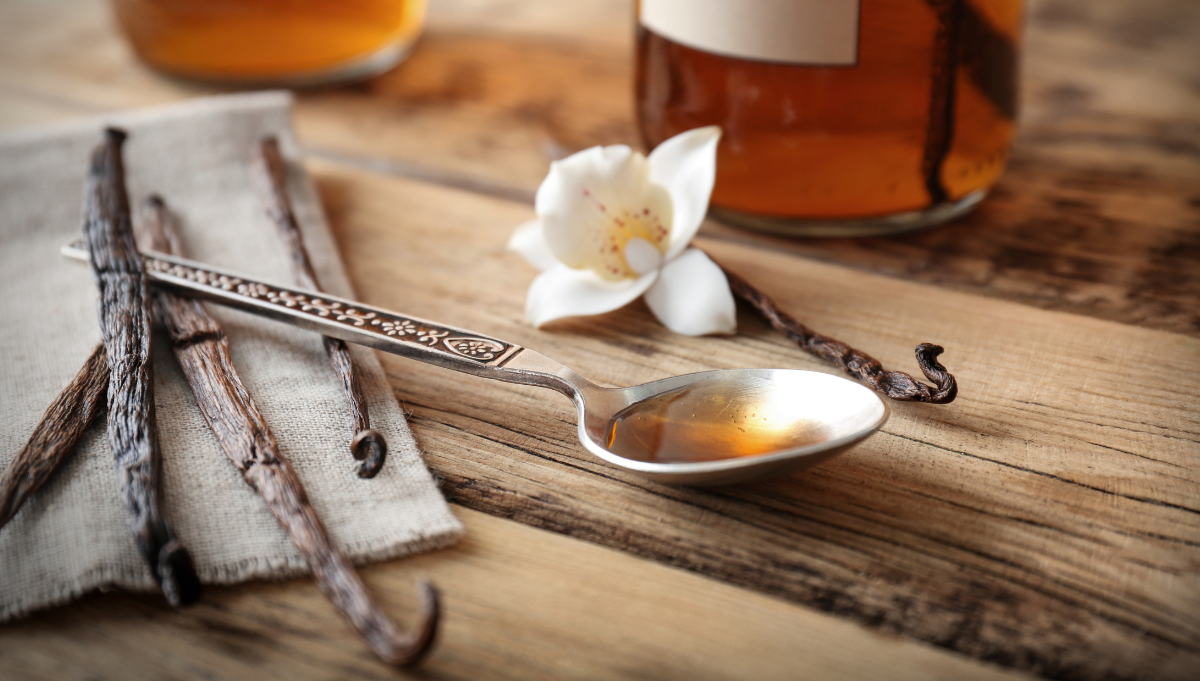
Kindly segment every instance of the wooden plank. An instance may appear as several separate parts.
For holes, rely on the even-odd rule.
[[[465,540],[452,549],[363,569],[364,578],[388,612],[412,612],[411,586],[416,577],[431,576],[443,590],[445,622],[440,643],[417,671],[399,672],[380,663],[354,637],[311,582],[256,583],[208,590],[201,602],[186,610],[172,610],[153,597],[122,593],[99,594],[0,628],[0,661],[5,679],[159,679],[163,678],[348,679],[436,678],[453,679],[761,679],[827,678],[832,679],[1018,679],[1026,677],[913,642],[877,634],[838,619],[678,570],[575,540],[462,509],[458,513],[468,530]]]
[[[945,364],[960,378],[961,397],[949,407],[897,403],[885,431],[851,452],[804,474],[775,482],[715,490],[685,489],[650,483],[593,459],[575,441],[573,409],[555,394],[463,376],[385,356],[387,371],[452,499],[469,507],[620,549],[828,611],[868,625],[998,663],[1056,678],[1187,678],[1200,662],[1200,415],[1200,345],[1192,338],[1026,307],[805,261],[760,248],[709,240],[702,243],[715,257],[751,278],[803,321],[903,369],[913,369],[912,348],[922,340],[946,345]],[[745,314],[737,339],[686,338],[669,334],[641,306],[536,332],[521,321],[524,291],[534,272],[502,247],[511,228],[532,214],[528,206],[404,180],[383,178],[328,163],[316,163],[316,178],[357,289],[367,302],[479,330],[542,351],[598,381],[629,385],[677,373],[736,366],[824,369]]]
[[[914,235],[882,239],[801,241],[764,238],[710,224],[708,234],[753,241],[824,261],[1054,309],[1200,336],[1200,125],[1200,91],[1194,87],[1200,62],[1200,5],[1190,0],[1031,0],[1025,45],[1022,127],[1009,170],[992,197],[977,213],[957,224]],[[301,138],[314,152],[377,170],[510,197],[531,195],[551,159],[596,144],[630,143],[639,139],[632,118],[631,11],[627,0],[578,0],[567,5],[505,0],[456,0],[431,4],[429,31],[406,65],[362,85],[309,92],[300,97],[295,121]],[[110,26],[101,3],[17,1],[0,6],[6,39],[0,42],[0,98],[68,102],[80,112],[157,103],[217,92],[217,88],[164,79],[138,64]],[[44,121],[40,106],[0,119]]]

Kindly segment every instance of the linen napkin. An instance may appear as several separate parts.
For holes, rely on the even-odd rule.
[[[150,193],[161,193],[176,216],[187,257],[281,283],[292,281],[285,251],[250,181],[245,159],[263,135],[277,135],[288,166],[289,192],[319,279],[331,294],[354,298],[312,184],[298,161],[299,151],[289,126],[290,95],[272,92],[198,99],[178,105],[103,115],[93,119],[0,135],[0,455],[0,467],[6,467],[25,442],[46,407],[74,375],[99,339],[94,288],[88,267],[62,259],[59,247],[80,236],[82,195],[90,150],[101,141],[105,124],[126,128],[125,161],[131,204],[136,209]],[[355,563],[382,560],[449,545],[463,532],[428,472],[374,353],[352,346],[369,402],[371,423],[389,442],[389,458],[376,479],[359,479],[348,449],[351,428],[341,390],[317,335],[214,305],[207,306],[228,332],[234,363],[338,547]],[[67,600],[104,585],[155,590],[152,575],[136,553],[101,417],[66,463],[0,532],[0,622]],[[166,516],[192,555],[202,582],[232,583],[254,578],[276,578],[306,573],[303,561],[265,505],[218,448],[161,333],[155,333],[154,362]]]

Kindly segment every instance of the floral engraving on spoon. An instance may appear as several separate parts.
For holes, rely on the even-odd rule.
[[[505,350],[506,346],[498,342],[483,339],[466,337],[445,338],[444,345],[453,352],[464,357],[483,360],[489,360],[493,359]]]
[[[441,347],[456,355],[485,364],[503,355],[515,346],[491,339],[471,336],[450,336],[453,330],[431,325],[427,323],[382,312],[362,310],[328,298],[275,288],[265,285],[198,268],[147,257],[146,265],[149,270],[169,276],[183,279],[248,298],[294,309],[343,324],[403,341],[432,348]]]

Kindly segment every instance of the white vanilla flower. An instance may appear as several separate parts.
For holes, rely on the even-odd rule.
[[[705,253],[688,245],[705,216],[715,177],[716,148],[721,128],[713,126],[687,131],[660,144],[648,158],[624,145],[590,148],[553,164],[536,195],[536,219],[518,227],[507,245],[542,271],[527,291],[526,318],[537,327],[561,318],[605,313],[623,306],[644,294],[649,308],[664,325],[680,334],[734,333],[736,326],[735,303],[724,273]]]

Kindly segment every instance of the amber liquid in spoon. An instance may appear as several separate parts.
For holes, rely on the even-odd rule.
[[[710,461],[764,455],[819,443],[828,439],[828,424],[809,417],[803,404],[812,402],[814,396],[794,394],[797,388],[763,381],[761,385],[749,385],[744,381],[707,379],[658,395],[623,409],[610,420],[604,431],[606,449],[628,459],[658,463]]]

